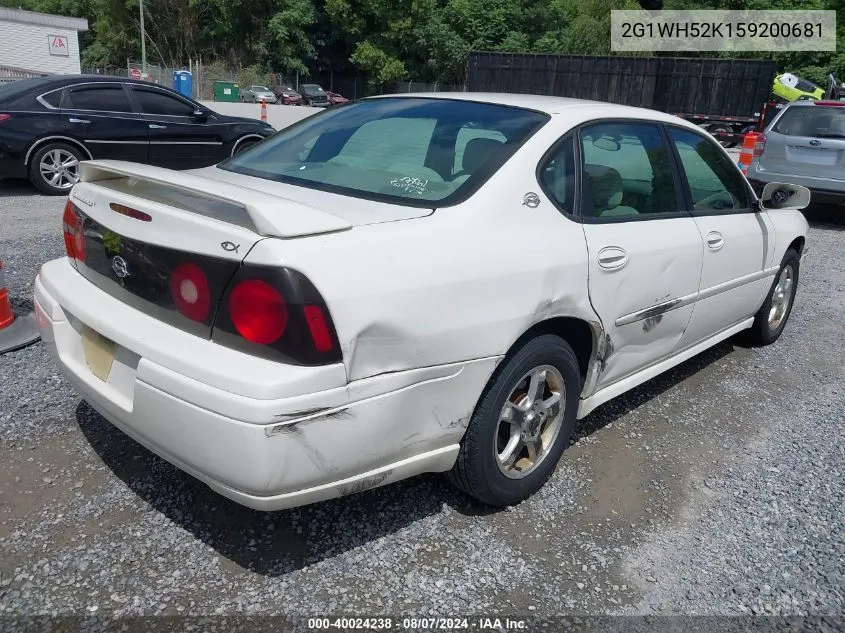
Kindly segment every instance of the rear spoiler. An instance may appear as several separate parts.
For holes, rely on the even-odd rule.
[[[194,174],[142,164],[110,160],[95,160],[80,162],[80,181],[171,206],[189,212],[247,228],[260,235],[288,238],[342,231],[352,227],[352,223],[345,219],[311,206],[278,196]]]

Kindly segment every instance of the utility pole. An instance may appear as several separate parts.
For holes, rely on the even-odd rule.
[[[147,73],[145,38],[144,17],[143,0],[139,0],[140,22],[141,41],[142,63],[142,72],[145,77]]]

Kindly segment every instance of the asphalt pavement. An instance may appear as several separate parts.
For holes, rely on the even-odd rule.
[[[506,511],[490,511],[454,491],[440,475],[428,475],[342,499],[277,513],[257,513],[228,501],[133,442],[93,411],[64,381],[40,343],[0,357],[0,615],[301,614],[417,615],[704,614],[845,615],[845,478],[845,327],[845,212],[811,209],[810,255],[802,266],[795,308],[780,342],[765,348],[748,348],[732,339],[596,410],[578,425],[576,437],[546,488],[525,503]],[[39,196],[28,185],[0,182],[0,256],[6,261],[12,301],[21,309],[31,307],[33,279],[41,263],[63,255],[61,199]]]

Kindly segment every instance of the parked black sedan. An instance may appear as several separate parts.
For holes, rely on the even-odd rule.
[[[53,195],[65,194],[78,179],[78,162],[89,159],[115,159],[146,163],[176,169],[196,168],[212,165],[261,141],[276,132],[269,124],[256,120],[221,115],[167,88],[155,84],[116,77],[66,75],[41,78],[23,79],[0,86],[0,178],[29,178],[40,191]]]

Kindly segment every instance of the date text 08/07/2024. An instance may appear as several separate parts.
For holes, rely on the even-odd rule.
[[[437,630],[441,631],[454,630],[494,631],[513,630],[527,630],[528,623],[523,619],[504,617],[406,617],[401,619],[386,617],[353,618],[345,617],[332,618],[328,617],[316,617],[308,619],[307,627],[312,630],[399,630],[422,631]]]

